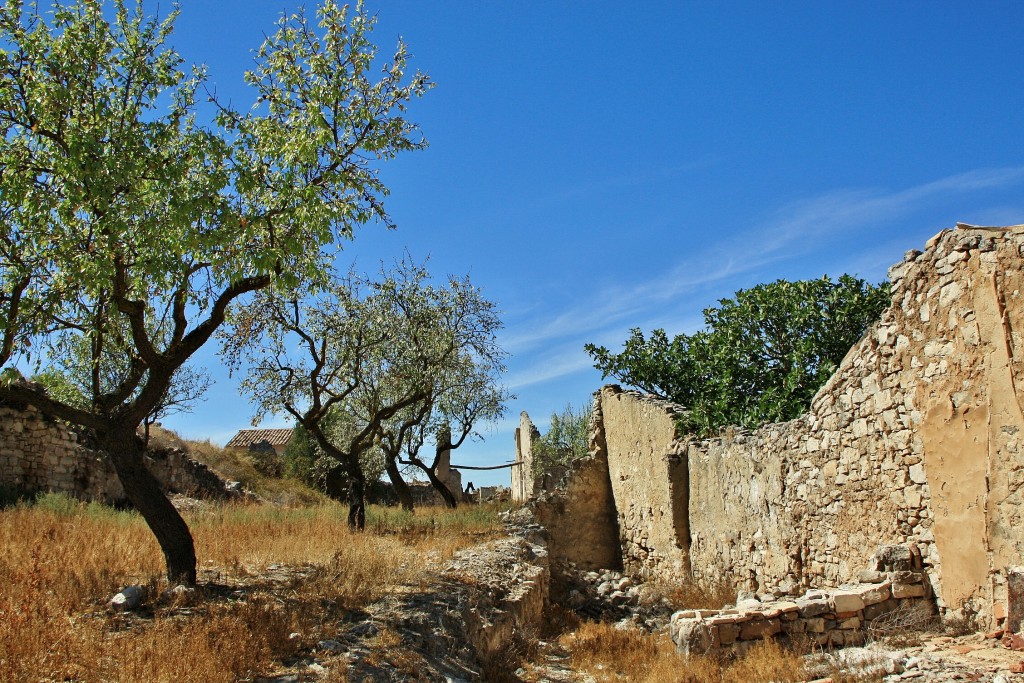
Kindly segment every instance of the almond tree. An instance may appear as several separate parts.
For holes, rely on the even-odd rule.
[[[268,413],[284,410],[314,438],[328,461],[325,469],[329,486],[343,475],[348,481],[349,523],[356,528],[364,527],[366,478],[360,459],[374,446],[386,447],[396,429],[407,435],[435,427],[440,404],[456,394],[455,383],[469,389],[470,375],[457,369],[469,359],[487,358],[493,361],[488,367],[497,370],[503,355],[493,337],[501,324],[493,307],[468,280],[451,278],[443,287],[432,284],[427,270],[406,260],[375,280],[350,273],[319,292],[301,298],[271,291],[262,292],[253,303],[237,311],[228,350],[233,367],[248,367],[243,387],[260,409],[256,422]],[[347,428],[330,434],[326,423],[340,420]]]
[[[284,17],[256,54],[254,67],[244,77],[257,99],[246,112],[216,102],[211,120],[201,121],[196,102],[207,81],[203,68],[188,68],[168,43],[177,11],[162,20],[144,16],[142,7],[115,0],[108,9],[98,0],[58,0],[45,15],[37,4],[11,0],[0,11],[0,360],[2,369],[47,365],[51,351],[71,337],[85,338],[97,365],[110,357],[111,330],[129,330],[126,369],[116,384],[95,391],[88,406],[76,406],[17,381],[0,385],[0,399],[22,403],[94,431],[132,502],[156,534],[172,582],[195,583],[196,561],[191,532],[144,465],[137,429],[163,398],[175,373],[218,330],[231,303],[269,287],[322,283],[339,243],[352,237],[355,226],[375,220],[391,225],[381,201],[388,192],[376,173],[377,163],[425,145],[416,126],[405,118],[405,105],[431,85],[421,73],[406,78],[406,49],[401,43],[378,77],[369,77],[377,53],[369,38],[374,22],[359,5],[354,11],[325,0],[312,21],[301,13]]]
[[[504,403],[514,397],[497,383],[497,377],[504,369],[501,363],[504,354],[494,343],[482,347],[484,354],[475,349],[458,354],[446,367],[440,369],[431,385],[434,390],[418,405],[412,408],[414,419],[382,423],[380,444],[385,456],[385,467],[404,507],[412,509],[411,495],[403,499],[402,491],[404,484],[397,463],[410,465],[422,471],[449,508],[457,507],[459,492],[452,492],[437,475],[442,453],[456,450],[470,438],[478,435],[479,425],[500,418],[504,413]],[[429,442],[433,447],[433,456],[425,460],[421,453]]]

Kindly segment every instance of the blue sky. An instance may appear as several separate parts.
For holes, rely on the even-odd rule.
[[[738,289],[778,278],[797,279],[850,272],[877,282],[904,253],[955,222],[1013,224],[1024,222],[1024,59],[1019,55],[1024,3],[864,2],[473,2],[392,0],[367,3],[379,18],[374,38],[385,54],[401,34],[414,56],[413,63],[438,84],[411,108],[432,146],[384,166],[381,174],[393,192],[386,205],[399,227],[393,232],[367,225],[345,252],[368,269],[407,250],[416,258],[430,257],[434,273],[468,274],[504,312],[503,345],[511,354],[506,382],[519,398],[509,403],[507,419],[485,430],[485,441],[464,445],[454,462],[482,466],[511,460],[519,412],[526,409],[543,432],[551,411],[586,402],[603,381],[581,348],[588,341],[618,347],[633,327],[691,333],[700,326],[702,309]],[[298,3],[184,0],[173,43],[189,61],[206,63],[219,95],[247,105],[241,74],[281,10]],[[185,436],[225,442],[253,413],[231,380],[215,369],[216,386],[194,413],[166,420]],[[507,483],[507,472],[466,474],[474,483]],[[198,360],[215,366],[217,358],[206,349]]]

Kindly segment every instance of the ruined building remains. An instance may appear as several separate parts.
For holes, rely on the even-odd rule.
[[[126,504],[127,498],[112,466],[105,454],[91,447],[84,433],[60,421],[47,417],[33,407],[0,405],[0,487],[21,493],[60,492],[76,498],[114,504]],[[150,448],[145,455],[146,466],[152,472],[166,492],[205,498],[228,498],[239,493],[226,489],[224,481],[206,466],[190,459],[184,451],[176,448]]]
[[[679,406],[610,385],[596,393],[590,455],[557,487],[541,485],[531,479],[529,446],[535,432],[525,415],[517,437],[520,478],[512,491],[519,500],[535,494],[537,514],[550,531],[552,560],[593,568],[621,566],[638,575],[680,576],[711,583],[727,578],[743,589],[768,591],[785,584],[807,587],[835,586],[853,580],[879,546],[904,545],[919,557],[940,607],[997,621],[1006,615],[1008,569],[1024,560],[1024,226],[985,228],[960,225],[929,240],[923,252],[912,251],[889,271],[893,303],[850,352],[801,418],[752,430],[728,429],[715,439],[695,439],[675,427]]]

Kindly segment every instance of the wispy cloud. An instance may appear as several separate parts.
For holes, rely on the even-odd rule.
[[[544,321],[534,321],[518,331],[513,330],[504,340],[510,351],[530,347],[555,338],[605,325],[696,289],[753,270],[798,253],[805,253],[836,237],[882,221],[889,221],[921,207],[928,200],[954,192],[960,193],[1007,186],[1024,181],[1024,167],[971,171],[899,191],[886,193],[878,190],[841,190],[782,206],[764,223],[731,235],[726,243],[711,244],[680,262],[668,272],[642,283],[601,291],[593,299]]]
[[[583,342],[575,340],[559,345],[554,353],[541,354],[534,356],[528,367],[513,371],[504,377],[505,384],[513,391],[573,373],[591,367],[592,362],[583,350]]]
[[[582,350],[583,341],[598,341],[613,335],[620,340],[625,327],[643,326],[639,321],[649,321],[655,326],[665,326],[666,309],[683,296],[759,270],[771,264],[820,251],[828,245],[887,224],[953,196],[1024,184],[1024,167],[974,170],[897,191],[874,189],[842,189],[784,205],[773,212],[764,222],[726,235],[722,239],[693,252],[668,271],[644,281],[600,289],[579,304],[548,317],[526,316],[508,329],[501,342],[514,355],[531,353],[530,365],[515,370],[505,379],[512,389],[549,381],[591,367],[591,361]],[[855,253],[843,264],[884,271],[887,254],[901,253],[895,239]]]

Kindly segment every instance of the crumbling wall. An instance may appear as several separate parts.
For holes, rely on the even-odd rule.
[[[46,492],[62,492],[77,498],[121,505],[126,499],[122,486],[105,454],[86,446],[77,430],[64,423],[47,417],[32,407],[0,405],[0,486],[27,493]],[[180,449],[150,449],[145,456],[146,465],[158,480],[164,490],[196,497],[224,498],[229,496],[223,480],[205,466],[192,460]]]
[[[536,520],[549,531],[549,551],[555,564],[570,563],[581,569],[617,569],[622,567],[623,557],[618,530],[620,525],[617,517],[613,489],[608,467],[608,454],[603,430],[597,427],[603,424],[600,402],[596,398],[589,437],[588,457],[571,464],[557,481],[553,478],[541,478],[537,495],[531,503]]]
[[[765,587],[793,578],[811,585],[835,585],[852,578],[852,569],[863,564],[875,545],[907,543],[919,548],[943,604],[956,609],[974,598],[970,611],[985,611],[992,600],[1004,600],[1002,573],[1024,550],[1021,498],[1024,479],[1021,401],[1024,305],[1021,259],[1024,254],[1024,229],[947,230],[890,270],[894,303],[847,356],[833,378],[816,394],[809,413],[797,420],[689,444],[690,473],[691,564],[698,579],[729,572]]]
[[[790,643],[820,647],[862,645],[871,634],[889,634],[907,623],[924,623],[935,611],[924,575],[913,551],[905,546],[883,546],[868,569],[859,573],[860,581],[827,591],[812,589],[802,595],[771,597],[763,601],[751,596],[738,602],[735,608],[716,610],[687,610],[676,612],[670,621],[670,634],[679,652],[688,655],[725,651],[742,652],[761,640],[771,638],[788,639]]]
[[[640,394],[606,386],[600,393],[601,423],[625,565],[636,572],[687,575],[708,583],[727,578],[748,589],[765,591],[780,585],[823,586],[848,582],[876,546],[903,544],[920,554],[941,605],[989,614],[1005,613],[1007,568],[1024,555],[1024,296],[1024,226],[985,228],[961,226],[930,239],[923,252],[912,251],[890,271],[893,304],[850,352],[801,418],[748,431],[731,428],[715,439],[687,440],[675,433],[673,416],[678,408]]]

